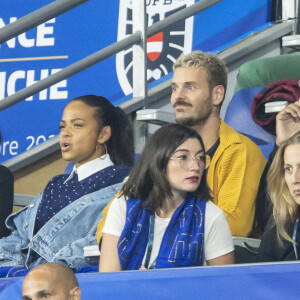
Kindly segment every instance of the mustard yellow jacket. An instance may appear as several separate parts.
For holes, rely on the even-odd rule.
[[[263,154],[257,145],[245,136],[237,132],[221,120],[220,129],[220,143],[212,159],[207,176],[207,181],[209,186],[213,192],[213,202],[224,211],[233,236],[247,236],[251,233],[254,218],[255,206],[255,200],[261,175],[266,164],[266,160]]]

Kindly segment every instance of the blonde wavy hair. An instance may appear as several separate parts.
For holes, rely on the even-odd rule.
[[[181,54],[174,64],[173,67],[173,71],[177,68],[184,67],[192,67],[197,68],[201,67],[206,70],[207,78],[207,82],[209,86],[211,93],[215,86],[222,85],[224,88],[224,98],[226,93],[227,85],[227,71],[226,67],[220,59],[215,55],[207,53],[200,51],[194,51],[185,55]]]
[[[283,239],[294,243],[291,237],[287,232],[287,226],[294,223],[297,217],[298,213],[298,205],[295,201],[289,190],[285,180],[284,167],[284,155],[285,151],[288,146],[296,144],[300,144],[300,131],[285,142],[281,144],[275,156],[272,164],[267,175],[267,184],[270,197],[273,204],[273,214],[276,226],[277,232],[277,237],[280,245],[283,246]]]

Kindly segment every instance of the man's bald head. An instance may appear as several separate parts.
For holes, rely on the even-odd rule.
[[[45,263],[34,268],[28,273],[24,279],[22,286],[22,296],[24,300],[32,300],[45,299],[47,296],[50,299],[64,300],[68,299],[77,300],[81,298],[81,294],[77,279],[74,273],[70,268],[60,264],[54,263]]]

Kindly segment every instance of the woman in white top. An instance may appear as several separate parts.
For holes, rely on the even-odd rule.
[[[211,265],[234,263],[232,236],[224,214],[221,210],[210,201],[210,192],[206,182],[206,170],[207,162],[203,143],[201,137],[193,129],[177,124],[169,124],[159,129],[149,140],[139,160],[130,173],[129,177],[122,190],[122,195],[114,200],[109,209],[106,221],[102,231],[103,235],[99,268],[100,272],[110,272],[124,270],[200,266],[204,264]]]

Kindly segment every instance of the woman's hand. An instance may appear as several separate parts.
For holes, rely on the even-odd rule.
[[[293,103],[292,103],[283,109],[277,114],[276,119],[276,143],[278,146],[287,140],[297,132],[300,130],[300,98],[299,100]]]
[[[142,264],[140,268],[138,269],[141,270],[150,270],[147,268]]]

